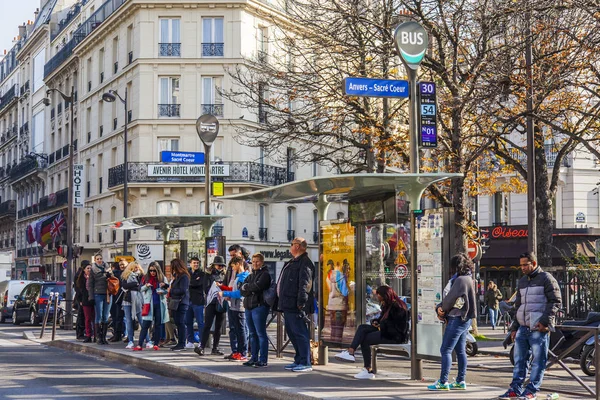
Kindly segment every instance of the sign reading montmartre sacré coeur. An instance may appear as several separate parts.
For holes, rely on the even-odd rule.
[[[168,165],[162,164],[149,164],[147,176],[166,177],[205,176],[205,165],[179,164],[172,164]],[[211,165],[211,169],[210,171],[212,176],[229,176],[229,165]]]

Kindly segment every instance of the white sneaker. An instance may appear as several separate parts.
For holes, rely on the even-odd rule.
[[[126,349],[133,349],[131,348],[135,347],[134,342],[130,341],[126,347]]]
[[[195,347],[194,343],[187,342],[185,348],[187,349],[191,349],[195,348]]]
[[[359,379],[374,379],[376,375],[371,372],[367,372],[369,371],[365,368],[363,368],[359,373],[354,376],[354,378]]]
[[[349,352],[345,350],[335,355],[335,358],[340,360],[342,361],[353,362],[354,364],[355,360],[355,356],[350,354]]]
[[[152,349],[154,346],[154,345],[152,341],[148,341],[146,344],[146,348],[148,349]]]

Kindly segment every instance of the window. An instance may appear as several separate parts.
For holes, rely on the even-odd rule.
[[[292,148],[288,147],[286,151],[286,165],[288,173],[288,176],[293,175],[295,172],[295,150]]]
[[[267,123],[267,113],[265,109],[264,108],[264,104],[266,97],[266,90],[267,92],[266,84],[263,82],[259,82],[258,85],[258,118],[260,123]]]
[[[113,54],[113,74],[116,74],[118,70],[118,56],[119,44],[119,40],[118,36],[113,39],[113,46],[112,50]]]
[[[33,116],[32,121],[32,140],[31,151],[37,153],[43,153],[44,149],[44,129],[45,125],[44,120],[44,110],[43,110]]]
[[[203,28],[202,57],[223,57],[224,53],[223,18],[202,18]]]
[[[159,117],[180,117],[179,89],[180,83],[179,77],[161,77],[159,80],[159,98],[160,100],[158,112]]]
[[[164,57],[181,57],[180,23],[180,19],[160,19],[160,33],[159,56]]]
[[[203,77],[202,79],[203,91],[202,114],[211,114],[217,116],[223,116],[223,103],[222,98],[219,91],[222,85],[222,77]]]
[[[43,49],[34,56],[33,61],[33,92],[35,92],[41,88],[44,84],[43,80],[44,76],[45,54],[45,49]]]
[[[296,209],[293,207],[288,207],[287,210],[287,237],[288,241],[292,241],[296,236],[295,231],[295,223]]]
[[[267,222],[266,218],[267,212],[267,208],[268,206],[264,204],[259,204],[259,228],[266,228],[267,226]]]
[[[264,27],[259,27],[258,30],[257,57],[260,62],[268,62],[268,49],[267,45],[268,41],[268,28]]]
[[[345,216],[344,212],[337,212],[336,217],[336,219],[341,220],[345,218]]]
[[[312,176],[314,177],[318,176],[319,169],[318,168],[318,164],[316,160],[314,159],[313,158],[311,172],[312,172]],[[316,156],[315,157],[316,159]]]
[[[494,218],[493,223],[496,225],[506,225],[508,222],[508,218],[509,206],[508,195],[502,192],[494,193],[493,200],[494,214]]]
[[[179,138],[158,138],[158,160],[161,160],[161,152],[164,151],[179,151]]]
[[[160,201],[156,203],[156,209],[157,215],[179,215],[179,203],[174,201]]]

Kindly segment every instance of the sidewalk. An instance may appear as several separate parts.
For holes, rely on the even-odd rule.
[[[352,377],[363,367],[359,358],[356,364],[338,362],[333,356],[337,351],[331,350],[328,366],[315,366],[313,372],[300,374],[283,370],[283,366],[291,362],[291,353],[286,352],[283,359],[276,359],[274,353],[270,352],[269,367],[261,369],[248,368],[217,356],[198,357],[191,349],[177,354],[166,348],[156,351],[132,352],[119,343],[106,346],[84,343],[72,339],[72,332],[57,331],[57,340],[51,342],[49,334],[42,340],[45,344],[67,350],[104,358],[122,364],[129,364],[148,371],[169,377],[177,377],[187,379],[264,399],[455,399],[494,399],[503,392],[510,378],[512,369],[507,358],[482,356],[469,359],[468,390],[459,392],[428,392],[425,387],[439,374],[439,364],[423,362],[425,380],[421,382],[410,380],[410,361],[396,357],[381,357],[380,372],[375,380],[357,380]],[[561,394],[560,399],[584,398],[582,396],[572,396]],[[38,341],[39,330],[35,330],[36,335],[28,334],[28,338]],[[543,399],[548,392],[542,392],[538,398]],[[226,350],[226,340],[221,347]],[[579,389],[570,391],[577,394]],[[486,331],[485,336],[493,336]],[[473,384],[478,381],[484,384]]]

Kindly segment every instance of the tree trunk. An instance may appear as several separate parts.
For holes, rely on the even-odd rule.
[[[536,183],[535,187],[536,191],[537,239],[537,249],[536,253],[539,265],[543,267],[552,266],[552,241],[553,227],[552,195],[550,192],[549,187],[548,167],[542,135],[536,135],[535,159],[536,177]]]

